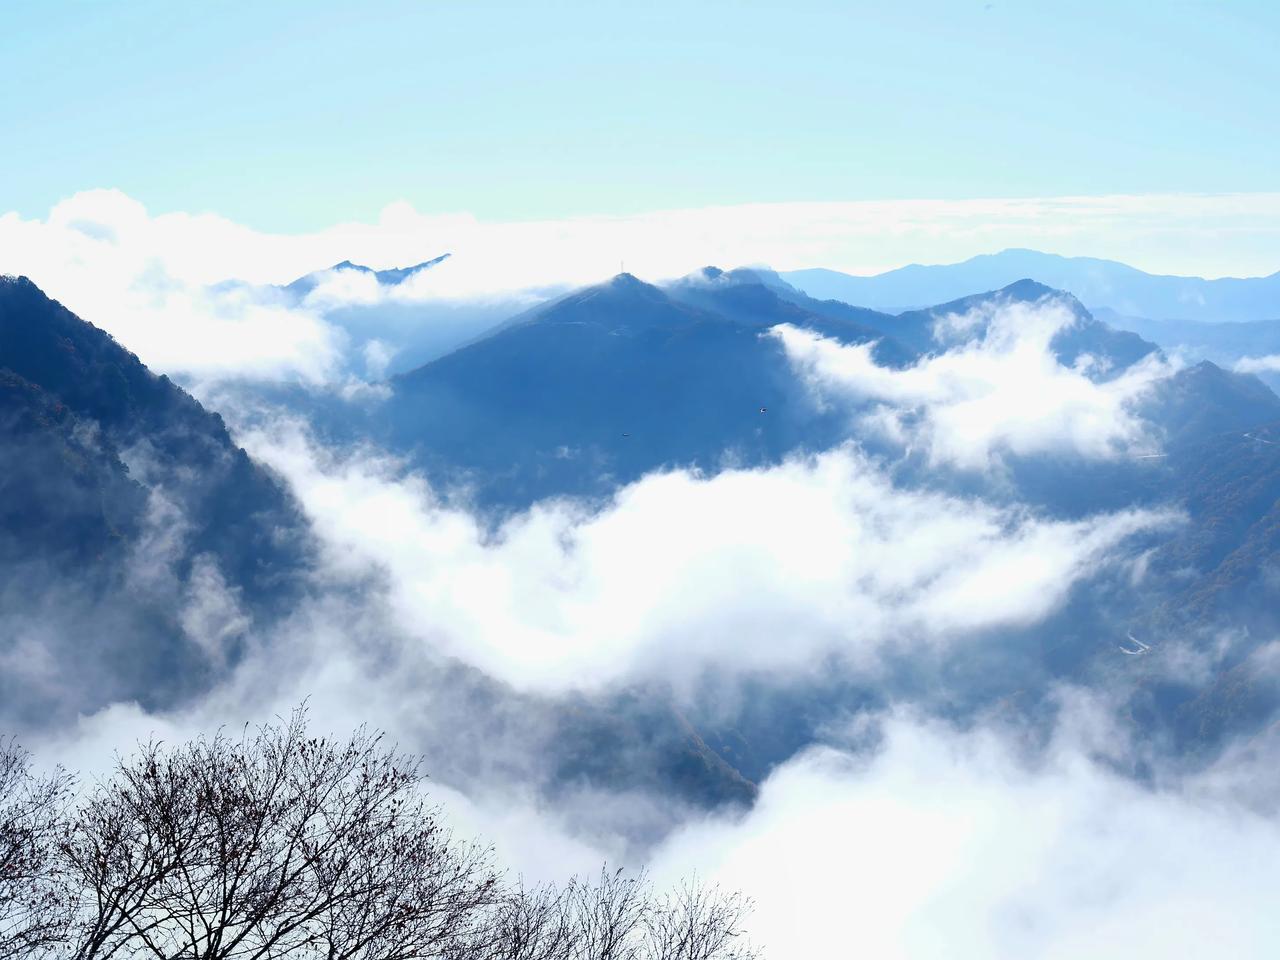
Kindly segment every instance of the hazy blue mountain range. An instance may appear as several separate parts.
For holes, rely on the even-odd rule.
[[[1155,344],[1095,319],[1078,301],[1031,280],[899,316],[806,296],[766,271],[708,269],[660,288],[624,275],[531,312],[479,341],[392,382],[393,395],[377,414],[387,442],[445,484],[463,478],[477,502],[512,510],[542,497],[565,494],[605,496],[622,483],[662,466],[693,465],[712,473],[722,465],[772,463],[789,452],[822,449],[845,435],[849,424],[817,409],[803,393],[776,343],[758,334],[773,323],[788,322],[851,343],[876,341],[879,362],[900,366],[945,347],[934,335],[937,317],[999,302],[1061,297],[1077,318],[1052,344],[1064,364],[1088,352],[1117,372],[1159,350]],[[1280,419],[1280,399],[1258,379],[1205,362],[1160,381],[1140,411],[1162,432],[1166,458],[1093,463],[1067,458],[1008,458],[1016,497],[1054,515],[1073,517],[1135,505],[1183,507],[1191,521],[1150,541],[1152,567],[1162,572],[1139,589],[1105,579],[1085,589],[1065,611],[1023,636],[1015,630],[991,662],[955,665],[969,677],[975,705],[1013,673],[1030,685],[1100,672],[1112,682],[1119,654],[1114,643],[1099,643],[1122,623],[1147,635],[1160,629],[1200,632],[1245,598],[1258,636],[1279,625],[1280,593],[1264,570],[1274,552],[1270,492],[1280,479],[1280,466],[1262,440]],[[693,718],[705,741],[754,779],[807,741],[832,717],[877,696],[871,689],[836,685],[783,694],[766,691],[729,725],[717,718]],[[1224,728],[1200,681],[1172,684],[1134,688],[1135,710],[1151,712],[1151,722],[1197,745],[1217,738]],[[926,468],[912,473],[908,462],[899,471],[907,482],[949,485]],[[1243,643],[1236,657],[1246,659],[1254,644]]]
[[[940,336],[938,322],[945,317],[965,314],[1001,301],[1032,303],[1050,296],[1065,304],[1074,316],[1071,326],[1056,337],[1051,346],[1061,362],[1072,366],[1082,353],[1101,358],[1110,371],[1121,371],[1156,350],[1156,345],[1123,328],[1099,321],[1071,293],[1025,278],[920,309],[891,313],[837,300],[820,300],[787,283],[779,273],[760,268],[740,269],[724,273],[711,266],[693,278],[685,278],[662,288],[672,297],[742,319],[750,318],[756,312],[763,323],[791,322],[847,342],[878,340],[875,357],[881,365],[902,366],[924,355],[940,352],[958,343],[953,331]],[[963,340],[980,339],[986,333],[986,322],[979,322],[966,329]],[[790,305],[791,316],[780,302]]]
[[[920,354],[940,352],[955,343],[954,339],[938,336],[938,321],[943,317],[967,314],[996,300],[1032,303],[1053,296],[1066,305],[1075,318],[1072,324],[1057,334],[1050,345],[1060,362],[1071,367],[1083,355],[1088,354],[1102,361],[1101,374],[1118,373],[1157,350],[1156,345],[1127,330],[1120,330],[1098,320],[1071,294],[1030,279],[1020,279],[997,289],[970,295],[922,309],[867,319],[886,336],[892,336],[911,346]],[[986,333],[986,324],[979,322],[967,331],[968,339],[977,339]]]
[[[1205,280],[1201,278],[1153,275],[1118,262],[1084,257],[1066,257],[1022,249],[1011,249],[947,265],[911,265],[873,276],[853,276],[822,268],[785,272],[782,278],[817,299],[832,299],[895,312],[955,300],[979,290],[997,289],[1029,276],[1051,287],[1070,292],[1091,310],[1106,307],[1120,314],[1156,319],[1180,319],[1218,321],[1249,321],[1280,318],[1280,272],[1261,278]]]
[[[898,368],[947,346],[934,335],[942,315],[1009,301],[1035,302],[1060,293],[1030,279],[899,315],[808,296],[768,271],[707,269],[659,288],[625,274],[523,311],[480,338],[387,383],[391,395],[380,403],[305,409],[316,426],[343,440],[379,443],[407,457],[443,488],[463,483],[470,503],[503,514],[549,496],[607,497],[620,485],[658,468],[768,464],[797,451],[826,449],[848,437],[848,416],[815,404],[767,328],[785,322],[848,343],[873,343],[877,361]],[[222,421],[103,333],[67,312],[23,279],[0,283],[0,444],[10,469],[1,481],[0,533],[9,623],[47,620],[72,625],[50,641],[60,657],[80,656],[94,677],[83,698],[132,696],[151,685],[175,699],[209,679],[217,667],[183,639],[179,595],[132,590],[140,557],[156,551],[182,582],[208,554],[255,617],[269,617],[305,577],[310,558],[306,525],[281,486],[234,445]],[[1102,575],[1054,617],[947,667],[966,679],[949,711],[980,711],[1011,688],[1039,691],[1060,677],[1114,677],[1119,654],[1105,638],[1125,625],[1147,633],[1204,629],[1231,612],[1266,637],[1280,610],[1274,567],[1277,543],[1280,399],[1257,379],[1203,362],[1158,383],[1142,412],[1164,432],[1166,458],[1092,465],[1061,457],[1012,460],[1006,494],[1036,510],[1067,517],[1127,506],[1172,503],[1188,511],[1189,523],[1150,539],[1152,577],[1140,585]],[[552,759],[546,792],[603,782],[670,791],[698,803],[749,802],[760,776],[814,739],[824,724],[893,690],[928,683],[905,662],[876,689],[830,678],[779,691],[765,685],[731,717],[676,711],[662,690],[624,690],[572,702],[515,694],[470,668],[442,663],[450,695],[496,730],[524,726],[539,731],[527,748]],[[1128,693],[1150,722],[1197,744],[1271,715],[1276,705],[1246,666],[1252,641],[1228,665],[1233,677],[1138,683]],[[1052,344],[1063,363],[1089,352],[1115,372],[1159,350],[1155,344],[1097,319],[1076,300],[1065,298],[1077,321]],[[155,539],[169,501],[187,529],[174,549]],[[947,486],[946,478],[905,460],[898,471],[901,482]],[[34,609],[25,595],[49,596],[48,582],[69,585]],[[46,706],[23,691],[32,711]]]
[[[514,295],[471,299],[430,297],[429,290],[403,291],[404,283],[447,261],[452,255],[447,253],[408,267],[378,270],[347,260],[323,269],[317,269],[283,285],[250,285],[234,279],[211,286],[213,296],[231,293],[257,302],[289,308],[302,307],[320,314],[326,323],[338,331],[341,366],[334,374],[374,380],[408,371],[448,353],[503,324],[523,309],[564,292],[558,286]],[[333,297],[325,294],[321,284],[344,273],[361,275],[376,281],[376,295],[347,300],[339,290]]]
[[[875,343],[874,356],[882,364],[899,367],[946,345],[932,336],[936,317],[994,299],[1035,301],[1055,292],[1029,281],[939,307],[896,316],[806,297],[770,274],[749,270],[726,272],[711,268],[661,288],[624,274],[534,310],[476,342],[391,381],[393,395],[375,414],[382,437],[441,479],[465,482],[481,504],[518,508],[550,494],[600,495],[663,466],[692,466],[712,472],[725,463],[748,465],[776,462],[793,451],[826,449],[843,437],[848,427],[844,415],[815,406],[777,341],[760,335],[768,327],[785,322],[846,343]],[[1071,300],[1079,320],[1053,344],[1066,364],[1085,351],[1104,359],[1109,370],[1119,371],[1157,348],[1136,335],[1111,329]]]
[[[482,501],[516,507],[556,493],[599,495],[666,463],[716,468],[725,457],[746,464],[773,461],[800,444],[824,446],[835,442],[841,428],[838,418],[815,416],[778,343],[759,336],[771,321],[805,322],[805,315],[756,284],[762,301],[741,312],[713,312],[625,274],[559,300],[517,323],[392,381],[393,395],[378,413],[395,449],[414,452],[432,470],[453,470],[475,485]],[[853,341],[874,339],[874,331],[809,315],[808,320],[832,331],[842,328]]]

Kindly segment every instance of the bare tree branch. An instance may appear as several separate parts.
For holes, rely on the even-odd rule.
[[[690,885],[658,898],[644,874],[604,869],[593,879],[575,878],[562,887],[507,886],[494,869],[489,849],[458,842],[423,797],[417,763],[386,747],[380,735],[361,728],[346,740],[309,737],[305,710],[275,724],[175,745],[148,742],[87,793],[68,818],[70,780],[62,774],[40,781],[29,776],[26,755],[10,747],[0,751],[0,960],[47,956],[77,960],[681,960],[755,960],[741,928],[750,904],[739,896]]]
[[[0,960],[36,957],[64,941],[70,917],[68,894],[59,874],[56,854],[61,815],[71,787],[70,779],[60,771],[42,779],[31,775],[28,755],[10,740],[0,741]]]

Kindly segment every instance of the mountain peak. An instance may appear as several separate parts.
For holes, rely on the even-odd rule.
[[[399,268],[391,268],[373,272],[380,284],[395,285],[414,275],[437,265],[448,259],[451,255],[449,252],[407,267]]]
[[[690,320],[698,312],[674,299],[663,289],[624,272],[599,283],[579,289],[563,297],[545,304],[522,316],[519,324],[507,325],[503,329],[530,324],[546,325],[581,324],[617,329],[636,329],[655,326],[665,326]],[[482,343],[491,338],[483,338],[478,342]]]
[[[639,289],[651,286],[628,272],[621,272],[613,277],[607,282],[607,286],[613,289],[621,290],[630,289]]]
[[[437,265],[450,257],[450,252],[407,267],[400,267],[378,270],[346,259],[323,270],[314,271],[289,283],[284,289],[299,296],[305,296],[318,285],[324,274],[341,271],[352,271],[372,275],[379,284],[391,286],[397,285],[414,275]]]
[[[1022,278],[1001,288],[999,292],[1011,298],[1021,300],[1037,300],[1050,295],[1070,296],[1043,283],[1029,278]]]
[[[987,292],[977,293],[919,310],[907,311],[899,316],[916,315],[934,317],[946,314],[962,313],[971,309],[991,304],[998,304],[1010,301],[1028,303],[1034,303],[1050,297],[1060,300],[1070,308],[1073,313],[1082,318],[1093,319],[1082,304],[1070,293],[1029,278],[1024,278]]]
[[[622,272],[600,284],[584,288],[576,294],[566,298],[565,302],[581,301],[585,303],[603,295],[608,298],[616,298],[619,302],[632,303],[644,302],[653,304],[670,302],[666,291],[627,272]]]
[[[713,265],[707,265],[671,283],[667,289],[703,285],[730,286],[759,285],[785,297],[794,297],[798,292],[795,288],[788,284],[773,270],[764,266],[739,267],[727,271]]]

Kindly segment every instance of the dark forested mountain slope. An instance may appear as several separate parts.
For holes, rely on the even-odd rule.
[[[1221,434],[1239,433],[1280,419],[1280,398],[1256,376],[1227,371],[1206,360],[1156,382],[1150,395],[1139,411],[1162,428],[1167,444],[1174,446],[1206,440]]]
[[[183,626],[183,609],[194,601],[192,575],[197,568],[247,615],[269,616],[297,594],[304,557],[305,525],[288,492],[233,444],[223,422],[165,377],[155,375],[105,333],[70,313],[24,278],[0,278],[0,550],[3,578],[3,643],[29,643],[36,634],[50,641],[44,653],[61,664],[60,687],[81,691],[80,708],[121,696],[163,701],[200,682],[214,665],[200,638]],[[6,691],[11,705],[26,698],[37,709],[44,691],[26,682],[16,660],[6,679],[23,688]],[[211,659],[235,655],[234,644]]]
[[[1271,424],[1223,433],[1178,447],[1170,456],[1177,500],[1187,512],[1190,523],[1165,551],[1163,562],[1172,571],[1195,571],[1178,593],[1179,601],[1170,613],[1173,619],[1223,617],[1250,607],[1266,613],[1273,629],[1280,626],[1280,411],[1276,411]]]
[[[297,546],[286,534],[299,529],[300,517],[287,491],[234,444],[220,416],[206,410],[165,376],[156,376],[111,337],[51,300],[26,278],[4,278],[0,280],[0,367],[40,391],[44,403],[60,411],[62,429],[101,449],[103,457],[121,457],[135,465],[132,479],[175,500],[192,532],[189,555],[213,553],[226,575],[252,596],[265,597],[277,589],[297,559]]]
[[[68,407],[54,396],[8,369],[0,369],[0,449],[3,453],[3,469],[0,473],[0,565],[30,561],[36,554],[56,564],[83,565],[120,551],[137,531],[146,500],[145,490],[133,480],[110,442],[84,429]]]

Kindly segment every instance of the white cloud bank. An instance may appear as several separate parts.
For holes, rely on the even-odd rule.
[[[1047,756],[1021,760],[1005,735],[989,729],[963,735],[937,724],[897,716],[886,724],[882,749],[868,761],[832,748],[816,749],[784,765],[764,784],[757,806],[742,820],[697,822],[671,836],[654,859],[655,870],[664,879],[693,873],[754,896],[753,933],[772,958],[875,958],[879,960],[1031,958],[1268,958],[1280,947],[1280,915],[1273,900],[1280,881],[1280,823],[1185,784],[1178,789],[1150,790],[1112,773],[1089,757],[1089,744],[1062,732]]]
[[[0,214],[0,272],[28,275],[52,296],[113,334],[162,372],[204,375],[288,375],[319,379],[333,375],[345,343],[321,314],[339,303],[367,303],[388,296],[365,279],[345,278],[299,310],[246,291],[210,291],[208,286],[233,278],[252,285],[281,283],[347,259],[379,268],[410,265],[449,251],[454,255],[391,297],[447,301],[506,298],[531,289],[595,282],[618,271],[620,262],[647,280],[682,275],[705,264],[768,263],[779,269],[823,266],[866,274],[916,261],[949,262],[1011,246],[1030,246],[1060,253],[1111,257],[1155,270],[1196,274],[1270,273],[1280,239],[1280,194],[768,204],[667,211],[624,217],[581,217],[559,221],[485,222],[466,214],[424,215],[403,202],[390,204],[375,223],[342,224],[307,235],[265,234],[213,214],[149,213],[140,203],[113,189],[78,193],[55,206],[45,220]]]
[[[240,288],[214,293],[203,284],[227,278],[217,267],[230,256],[254,257],[253,233],[219,218],[174,214],[152,218],[139,203],[115,191],[90,191],[58,204],[45,221],[25,221],[12,214],[0,216],[0,272],[27,276],[74,313],[105,330],[159,372],[251,376],[299,375],[314,380],[327,377],[338,359],[341,346],[337,332],[311,310],[290,308]]]
[[[995,724],[965,731],[909,713],[891,714],[851,731],[859,741],[874,724],[882,738],[871,753],[830,746],[815,747],[782,765],[763,783],[757,804],[746,815],[692,817],[658,845],[632,857],[630,867],[646,866],[661,886],[689,878],[743,892],[755,901],[747,928],[771,960],[812,957],[889,960],[1017,958],[1021,960],[1134,960],[1156,958],[1270,960],[1280,943],[1280,915],[1274,910],[1274,892],[1280,880],[1280,821],[1235,799],[1235,781],[1252,784],[1275,769],[1274,744],[1254,743],[1250,757],[1230,757],[1202,774],[1162,777],[1157,787],[1144,786],[1109,769],[1105,759],[1131,760],[1143,753],[1100,707],[1078,692],[1066,691],[1063,718],[1046,749],[1027,749],[1018,732]],[[533,881],[553,881],[619,861],[625,837],[584,836],[567,800],[552,806],[508,789],[466,794],[434,782],[429,789],[458,833],[494,842],[500,862]],[[225,701],[217,708],[161,719],[124,705],[87,719],[79,732],[41,745],[41,754],[90,773],[100,771],[114,750],[153,736],[171,742],[211,729],[228,716]],[[348,688],[344,695],[312,701],[318,730],[344,732],[352,716],[327,712],[335,706],[404,734],[386,699]],[[593,803],[617,810],[614,823],[626,823],[626,795],[596,794]]]
[[[1275,737],[1252,740],[1245,755],[1231,754],[1203,773],[1175,776],[1143,748],[1141,737],[1079,691],[1065,691],[1060,723],[1047,748],[1030,750],[1020,732],[994,723],[965,732],[911,713],[890,714],[876,722],[882,740],[870,754],[836,745],[816,747],[780,766],[762,785],[758,803],[746,815],[694,815],[658,845],[634,856],[631,867],[647,866],[662,886],[691,877],[748,894],[756,903],[748,927],[770,959],[872,957],[878,960],[1141,958],[1271,958],[1280,944],[1280,915],[1274,910],[1274,892],[1280,882],[1280,826],[1274,809]],[[465,793],[433,781],[427,787],[459,834],[494,842],[500,862],[533,881],[555,881],[618,859],[627,846],[625,836],[583,835],[580,813],[566,797],[553,805],[499,782]],[[90,774],[102,773],[114,752],[153,737],[173,742],[247,719],[258,722],[298,702],[284,698],[264,703],[245,688],[222,691],[192,711],[159,717],[122,704],[85,719],[79,728],[38,744],[38,756]],[[316,731],[342,733],[368,719],[404,744],[423,708],[410,702],[397,671],[352,674],[348,650],[334,649],[321,616],[314,635],[321,639],[309,676]],[[630,796],[597,792],[592,815],[623,827]],[[1124,765],[1139,757],[1153,762],[1158,787],[1143,786],[1108,769],[1108,759]],[[1248,804],[1262,781],[1270,788],[1263,813]],[[863,743],[874,722],[863,721],[850,737]]]
[[[781,324],[770,331],[782,344],[795,368],[819,395],[851,402],[860,423],[903,445],[925,451],[931,464],[982,471],[996,465],[1002,453],[1024,456],[1065,453],[1095,459],[1107,459],[1152,450],[1156,438],[1135,408],[1155,380],[1171,373],[1169,366],[1154,355],[1103,382],[1089,378],[1089,362],[1063,367],[1050,348],[1054,337],[1077,321],[1067,303],[1050,299],[1033,303],[997,302],[963,317],[944,318],[954,329],[986,329],[977,339],[900,370],[877,365],[872,355],[873,344],[847,345],[796,327]]]
[[[1280,354],[1242,358],[1235,363],[1234,368],[1237,372],[1246,373],[1265,373],[1280,372]]]
[[[831,656],[865,667],[886,642],[932,645],[953,642],[984,629],[1035,623],[1061,605],[1075,584],[1109,562],[1123,562],[1127,537],[1171,522],[1164,512],[1131,511],[1074,522],[1055,522],[973,501],[897,489],[873,464],[850,447],[760,470],[730,470],[709,478],[678,472],[651,475],[620,491],[613,503],[596,514],[570,502],[546,502],[507,522],[492,537],[465,511],[444,508],[424,481],[376,455],[337,457],[312,445],[299,429],[243,436],[250,452],[282,473],[297,492],[325,545],[331,571],[345,577],[385,572],[390,601],[404,630],[519,687],[549,690],[593,686],[646,676],[694,680],[701,670],[804,673]]]

